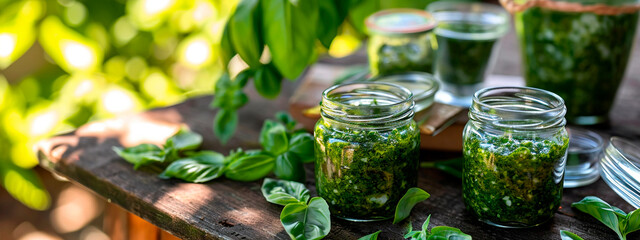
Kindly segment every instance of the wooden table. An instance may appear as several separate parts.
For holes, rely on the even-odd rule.
[[[287,100],[295,88],[295,83],[285,82],[281,97],[272,101],[264,100],[255,93],[251,85],[247,88],[251,101],[240,113],[240,124],[234,138],[226,145],[222,145],[213,137],[211,125],[215,112],[208,107],[212,97],[198,97],[177,105],[110,120],[88,124],[69,134],[55,137],[39,144],[39,157],[41,166],[93,191],[98,195],[180,238],[191,239],[289,239],[279,220],[282,207],[266,202],[260,192],[261,181],[244,183],[221,179],[204,184],[193,184],[175,180],[161,180],[155,176],[159,173],[146,169],[135,171],[131,165],[120,158],[111,150],[113,146],[131,146],[145,142],[160,144],[183,124],[204,136],[203,148],[215,150],[227,154],[229,150],[239,147],[246,149],[258,148],[258,136],[263,120],[272,117],[277,110],[287,110]],[[419,186],[432,194],[430,199],[415,206],[410,221],[417,229],[428,215],[432,215],[431,226],[445,225],[459,228],[477,239],[560,239],[559,230],[569,230],[587,239],[616,239],[614,232],[588,215],[572,210],[570,204],[590,195],[597,196],[627,212],[633,208],[618,196],[601,180],[589,186],[575,189],[565,189],[561,208],[553,220],[539,227],[526,229],[505,229],[494,227],[478,222],[464,207],[461,195],[461,180],[434,169],[420,169]],[[635,50],[635,58],[630,64],[632,78],[626,79],[613,111],[611,125],[596,129],[603,134],[621,135],[637,140],[640,135],[640,83],[637,65],[640,54]],[[389,221],[369,223],[355,223],[333,218],[331,232],[326,239],[355,239],[381,229],[380,239],[401,239],[405,226],[394,225]],[[505,54],[517,55],[515,40],[512,35],[506,38],[496,72],[503,74],[513,74],[511,56],[501,56]],[[422,151],[421,161],[431,161],[460,156],[459,152],[444,152]],[[315,197],[315,190],[312,164],[307,164],[307,184]],[[629,239],[640,239],[640,233],[630,234]]]

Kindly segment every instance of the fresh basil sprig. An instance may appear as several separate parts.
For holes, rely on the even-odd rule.
[[[626,240],[626,235],[640,229],[640,210],[636,209],[628,214],[616,207],[609,204],[597,197],[592,196],[588,196],[580,201],[572,204],[573,207],[592,216],[597,219],[608,227],[615,231],[618,236],[621,240]]]
[[[214,133],[222,143],[226,143],[230,139],[238,125],[238,119],[237,110],[246,104],[249,100],[246,94],[242,90],[253,72],[249,69],[238,74],[233,82],[227,73],[223,74],[217,82],[216,81],[214,98],[210,106],[219,109],[214,119],[213,126]]]
[[[451,227],[445,226],[441,226],[433,227],[429,232],[428,227],[431,215],[429,215],[424,223],[423,223],[421,231],[412,231],[410,226],[409,232],[403,237],[405,238],[413,240],[425,240],[448,239],[471,240],[472,238],[471,236],[464,233],[459,229]]]
[[[560,232],[561,240],[584,240],[584,239],[573,233],[568,231],[562,230]]]
[[[396,207],[396,209],[393,224],[399,223],[400,222],[409,216],[412,209],[416,204],[429,198],[430,194],[423,190],[419,188],[410,188],[403,196],[399,201]]]
[[[202,141],[202,137],[198,134],[182,129],[165,141],[164,149],[152,144],[141,144],[133,147],[127,148],[113,147],[113,149],[117,154],[128,162],[134,164],[134,169],[137,169],[142,166],[157,163],[167,163],[178,159],[180,154],[196,149],[199,147]]]
[[[173,177],[181,179],[190,182],[199,183],[206,182],[221,176],[226,169],[224,156],[222,154],[212,151],[202,151],[181,159],[180,159],[171,163],[159,176],[160,178],[167,179]]]
[[[281,222],[283,226],[291,238],[295,240],[310,239],[320,239],[326,236],[330,231],[331,226],[330,211],[327,203],[322,197],[315,197],[310,200],[308,191],[304,185],[296,182],[281,180],[277,180],[266,178],[264,182],[261,190],[266,200],[273,203],[284,206],[280,216]]]

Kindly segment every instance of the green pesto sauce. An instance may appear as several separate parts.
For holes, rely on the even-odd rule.
[[[533,226],[540,224],[551,218],[560,205],[563,187],[563,178],[562,171],[557,170],[563,163],[569,140],[566,134],[558,134],[550,139],[522,139],[506,136],[480,136],[472,134],[465,139],[463,146],[464,161],[462,178],[463,182],[463,197],[466,207],[481,220],[500,225],[520,227]]]
[[[370,68],[373,75],[384,75],[409,72],[410,71],[417,71],[431,73],[433,72],[433,64],[435,57],[435,53],[431,41],[432,32],[427,33],[402,36],[374,36],[370,38],[368,50]]]
[[[471,85],[483,82],[493,49],[497,39],[479,40],[461,39],[439,34],[436,31],[436,36],[438,44],[436,64],[436,72],[439,78],[444,82],[459,85]],[[437,28],[451,30],[456,32],[467,33],[479,33],[487,31],[485,24],[457,23],[441,23]]]
[[[598,15],[591,13],[572,13],[553,11],[537,8],[532,8],[516,15],[516,25],[522,48],[524,60],[524,74],[527,86],[537,87],[551,91],[563,98],[567,107],[567,120],[572,121],[579,116],[592,116],[606,118],[614,99],[617,90],[625,71],[633,42],[639,13],[614,15]]]
[[[316,156],[315,169],[316,183],[318,194],[328,202],[332,215],[342,218],[360,220],[381,220],[393,217],[396,205],[405,192],[410,188],[416,186],[418,173],[420,137],[416,122],[412,120],[410,124],[382,132],[374,130],[335,129],[321,118],[316,125],[315,132],[315,152]]]

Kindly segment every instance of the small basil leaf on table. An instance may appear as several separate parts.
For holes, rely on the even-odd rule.
[[[464,233],[459,229],[451,227],[445,226],[438,226],[431,229],[430,234],[427,239],[428,240],[452,239],[459,240],[471,240],[472,238],[471,236]]]
[[[315,52],[316,30],[318,19],[318,6],[317,1],[268,0],[263,0],[262,3],[264,41],[269,47],[273,63],[284,77],[294,80],[303,72]]]
[[[426,239],[428,235],[428,227],[430,220],[431,215],[429,215],[425,221],[422,226],[422,230],[420,231],[412,231],[412,226],[410,223],[409,228],[409,232],[406,234],[405,234],[404,238],[409,238],[413,240],[426,240]]]
[[[134,169],[137,169],[141,166],[155,162],[159,163],[164,161],[163,150],[159,147],[153,144],[143,144],[128,148],[113,147],[113,149],[117,154],[128,162],[134,164]]]
[[[270,64],[266,64],[268,65],[263,65],[256,70],[254,78],[254,85],[258,93],[265,98],[272,99],[276,98],[279,94],[281,90],[282,81],[282,77],[275,67]]]
[[[286,231],[292,239],[306,239],[310,240],[315,239],[320,239],[324,237],[329,233],[331,226],[331,222],[329,208],[327,202],[323,199],[319,197],[315,197],[310,200],[308,204],[302,203],[291,203],[286,205],[282,211],[280,216],[281,222]]]
[[[304,185],[304,184],[292,181],[278,180],[269,178],[265,178],[261,190],[263,195],[267,201],[276,204],[284,206],[290,203],[307,203],[310,197],[309,191]]]
[[[270,120],[266,120],[263,125],[260,135],[260,143],[265,151],[277,156],[287,151],[288,145],[288,139],[285,127],[281,124]]]
[[[305,178],[305,170],[303,164],[298,157],[290,152],[285,153],[277,156],[276,159],[276,165],[274,170],[274,174],[279,178],[284,180],[300,182],[304,182]]]
[[[304,132],[302,133],[295,133],[292,137],[289,144],[289,148],[288,152],[296,155],[301,162],[306,163],[312,162],[315,160],[314,149],[314,139],[312,135],[308,133]]]
[[[161,178],[167,179],[172,177],[181,179],[190,182],[198,183],[210,181],[223,175],[225,167],[225,159],[223,155],[219,153],[211,151],[201,151],[186,158],[180,159],[171,163],[159,176]]]
[[[220,109],[215,116],[213,129],[215,134],[219,138],[222,143],[226,143],[232,136],[236,129],[238,124],[238,116],[236,111],[234,110]]]
[[[197,149],[201,145],[202,141],[202,135],[184,129],[180,129],[177,133],[168,139],[173,142],[172,147],[180,151]]]
[[[562,230],[560,232],[561,240],[584,240],[584,239],[573,233],[568,231]]]
[[[377,240],[378,236],[381,232],[381,230],[378,231],[373,233],[362,237],[357,240]]]
[[[626,232],[629,233],[639,230],[640,230],[640,209],[636,209],[628,214],[627,217],[628,222],[627,220]]]
[[[260,153],[252,155],[248,154],[238,157],[233,161],[229,163],[225,172],[225,177],[237,181],[254,181],[260,179],[264,177],[272,171],[275,165],[275,158],[269,154],[263,153]]]
[[[393,224],[399,223],[400,222],[409,216],[412,209],[416,204],[429,198],[430,194],[423,190],[419,188],[410,188],[400,200],[397,205],[396,208]]]
[[[261,65],[260,60],[264,46],[262,34],[261,15],[262,9],[261,9],[259,0],[242,0],[237,6],[235,11],[229,20],[229,29],[230,35],[234,48],[243,60],[251,67],[257,67]]]
[[[625,239],[626,233],[624,233],[624,229],[620,229],[620,222],[627,218],[626,213],[618,208],[610,205],[604,201],[599,198],[591,196],[588,196],[578,202],[573,203],[572,206],[573,207],[592,216],[616,232],[621,239]]]

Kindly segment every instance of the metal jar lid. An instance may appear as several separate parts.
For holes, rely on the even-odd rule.
[[[409,34],[426,32],[432,30],[437,26],[437,22],[429,12],[415,9],[391,9],[379,11],[373,14],[366,19],[365,24],[370,32],[385,35],[392,35]]]

